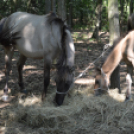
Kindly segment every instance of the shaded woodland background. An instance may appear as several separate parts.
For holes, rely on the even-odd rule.
[[[101,9],[101,21],[100,30],[104,31],[108,31],[109,24],[108,21],[108,0],[1,0],[0,3],[0,19],[11,14],[12,13],[18,11],[22,11],[31,13],[36,14],[41,14],[39,15],[45,14],[51,11],[55,12],[61,17],[68,20],[67,21],[67,22],[72,29],[89,30],[89,29],[94,27],[96,22],[96,8],[100,3]],[[121,30],[126,30],[124,27],[127,21],[128,15],[132,13],[133,11],[134,0],[118,0],[119,17],[120,21],[121,28]]]

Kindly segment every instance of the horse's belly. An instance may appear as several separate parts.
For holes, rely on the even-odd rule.
[[[43,48],[42,47],[38,45],[38,46],[33,45],[29,43],[25,43],[27,44],[17,44],[16,47],[20,53],[29,58],[31,58],[38,59],[43,58]]]

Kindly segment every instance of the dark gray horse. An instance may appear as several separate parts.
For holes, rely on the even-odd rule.
[[[6,68],[5,72],[6,78],[6,84],[4,90],[4,95],[2,96],[2,100],[4,101],[8,101],[10,100],[10,96],[8,96],[8,76],[11,69],[11,64],[12,58],[14,51],[14,49],[18,49],[19,53],[20,51],[20,56],[18,61],[17,64],[19,76],[19,84],[21,91],[25,91],[22,72],[23,65],[24,65],[27,58],[39,59],[42,58],[44,59],[44,89],[42,95],[42,99],[46,96],[47,88],[50,82],[50,69],[52,61],[56,58],[58,59],[57,66],[57,73],[56,82],[57,90],[55,100],[58,105],[62,104],[65,96],[70,87],[70,86],[73,82],[74,76],[74,64],[75,50],[71,34],[64,22],[53,13],[48,13],[50,14],[40,16],[22,12],[18,12],[11,14],[9,17],[5,18],[0,21],[0,42],[3,46],[5,50],[5,56]]]

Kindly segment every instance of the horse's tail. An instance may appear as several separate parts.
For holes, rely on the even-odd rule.
[[[21,37],[18,37],[19,30],[18,32],[13,32],[13,31],[15,27],[14,24],[12,27],[8,28],[10,26],[6,25],[8,26],[4,26],[7,24],[5,24],[7,20],[8,22],[8,18],[3,18],[0,22],[0,43],[5,46],[10,45],[14,43],[15,39],[19,39]]]

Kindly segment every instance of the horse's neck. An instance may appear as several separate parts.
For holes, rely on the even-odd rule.
[[[66,48],[66,59],[67,57],[66,61],[66,65],[69,66],[74,66],[74,62],[75,54],[74,56],[75,52],[75,49],[74,44],[72,39],[71,34],[68,30],[65,30],[66,34],[66,39],[65,40],[66,46],[65,44]]]
[[[114,70],[117,66],[121,60],[122,58],[122,54],[121,49],[122,45],[120,43],[116,46],[115,47],[111,53],[106,60],[102,67],[102,68],[104,72],[107,76],[109,78]]]

